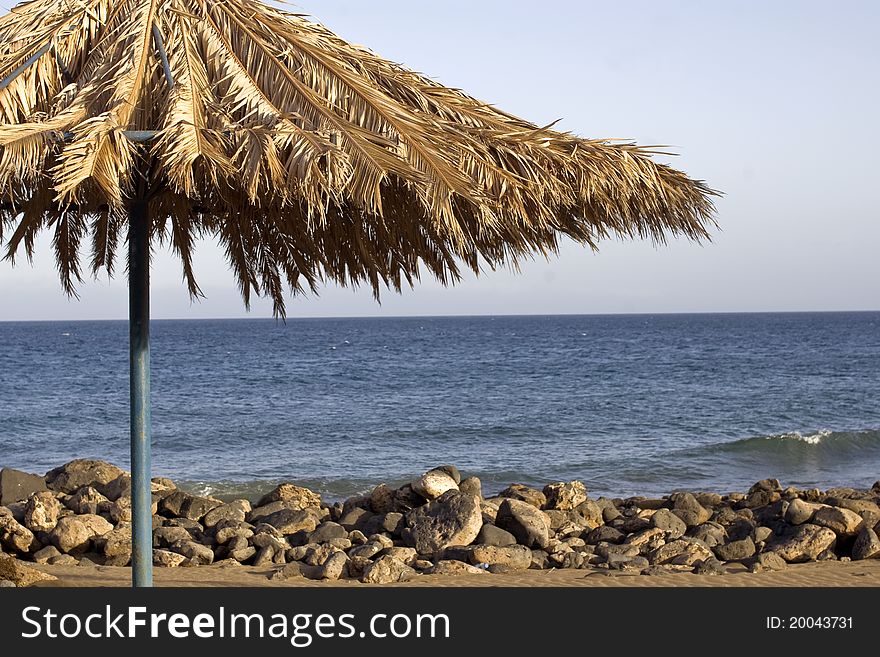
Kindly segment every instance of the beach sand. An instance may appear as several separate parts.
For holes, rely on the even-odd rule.
[[[854,562],[827,562],[792,565],[782,571],[750,573],[743,568],[720,576],[695,575],[688,573],[653,576],[643,576],[583,570],[524,571],[518,574],[457,576],[420,576],[415,581],[392,585],[402,587],[622,587],[880,587],[880,559]],[[268,576],[273,570],[248,567],[222,567],[202,566],[186,568],[158,568],[154,570],[154,582],[157,587],[361,587],[368,586],[354,581],[317,582],[303,578],[296,578],[284,581],[269,581]],[[130,585],[130,568],[91,566],[56,566],[29,564],[42,571],[56,576],[59,580],[38,584],[42,586],[85,587],[126,587]]]

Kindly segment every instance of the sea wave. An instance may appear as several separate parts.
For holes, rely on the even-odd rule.
[[[824,453],[835,453],[845,454],[867,450],[880,450],[880,429],[868,429],[852,431],[836,431],[823,429],[811,432],[793,431],[775,434],[754,436],[730,442],[717,443],[701,449],[706,450],[718,450],[728,453],[774,453],[791,451],[804,452],[820,451]]]

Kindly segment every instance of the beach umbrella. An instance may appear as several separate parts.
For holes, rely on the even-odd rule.
[[[130,376],[134,586],[151,585],[149,271],[151,248],[165,243],[179,256],[190,295],[201,294],[191,265],[195,240],[210,235],[223,246],[246,305],[253,294],[271,297],[276,315],[285,316],[284,291],[316,290],[324,283],[398,290],[427,273],[450,285],[465,271],[517,265],[523,258],[552,254],[565,237],[592,248],[608,237],[706,238],[713,225],[712,191],[703,183],[651,158],[652,152],[628,143],[584,139],[522,120],[342,40],[309,18],[249,0],[39,0],[18,5],[0,19],[0,237],[8,258],[32,254],[37,233],[51,231],[61,284],[71,296],[87,273],[116,272],[119,244],[127,244],[130,299]]]

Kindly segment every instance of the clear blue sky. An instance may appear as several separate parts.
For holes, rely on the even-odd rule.
[[[670,144],[679,155],[674,164],[727,194],[718,204],[721,230],[712,244],[701,246],[680,242],[656,250],[650,243],[608,242],[598,256],[567,244],[558,259],[527,264],[520,276],[501,270],[446,290],[429,280],[400,296],[387,293],[380,308],[368,292],[326,288],[319,298],[300,298],[288,304],[291,317],[351,315],[580,313],[880,309],[880,219],[877,200],[880,129],[877,124],[880,2],[658,2],[643,0],[620,3],[550,0],[541,3],[482,0],[427,2],[395,0],[303,0],[294,7],[316,17],[341,35],[441,81],[541,124],[562,118],[561,127],[587,137],[631,138],[645,144]],[[0,264],[0,319],[126,318],[127,309],[125,279],[90,281],[81,288],[81,301],[68,301],[61,291],[52,264],[48,239],[44,239],[35,266]],[[213,243],[200,247],[196,269],[207,299],[191,304],[182,285],[179,264],[168,254],[159,254],[154,265],[153,311],[155,317],[232,317],[245,315],[232,277]],[[253,315],[270,316],[270,305],[257,302]]]

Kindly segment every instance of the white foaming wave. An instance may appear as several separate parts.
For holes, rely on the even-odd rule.
[[[768,436],[767,440],[779,439],[788,440],[798,440],[811,445],[819,445],[823,439],[829,436],[833,433],[832,431],[823,429],[811,434],[807,434],[805,435],[796,431],[773,436]]]

